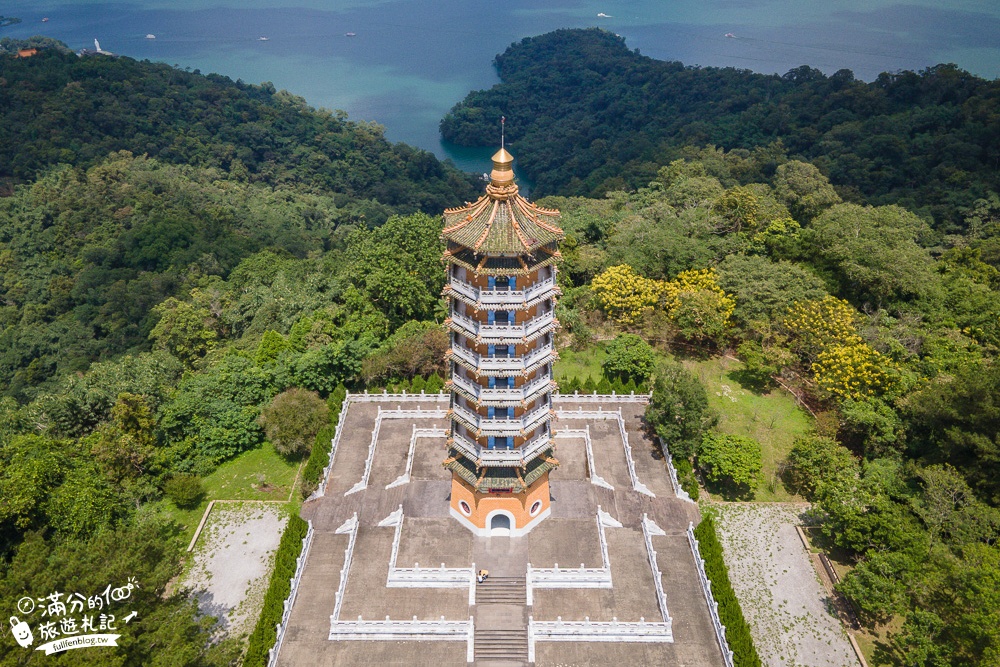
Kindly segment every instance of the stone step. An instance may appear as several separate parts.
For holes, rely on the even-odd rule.
[[[477,585],[476,596],[476,604],[509,604],[526,605],[526,581],[524,577],[494,577],[490,576],[482,583]]]
[[[476,629],[474,643],[475,657],[476,661],[506,661],[518,663],[526,663],[528,654],[527,630],[496,630]]]

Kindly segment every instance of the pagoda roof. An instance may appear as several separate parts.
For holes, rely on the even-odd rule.
[[[444,227],[442,238],[469,249],[479,255],[509,256],[531,253],[540,248],[563,239],[564,233],[557,223],[560,214],[557,210],[541,208],[518,194],[518,188],[514,181],[511,166],[513,158],[506,150],[502,149],[492,157],[494,167],[486,193],[475,202],[461,207],[447,209],[444,213]]]

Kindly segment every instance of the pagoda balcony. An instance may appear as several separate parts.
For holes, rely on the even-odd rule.
[[[482,356],[471,350],[461,345],[454,345],[449,351],[453,360],[475,374],[489,376],[509,376],[528,373],[532,372],[544,364],[557,359],[558,355],[550,345],[545,345],[530,352],[525,356],[513,356],[509,357],[497,356]]]
[[[541,376],[519,387],[509,388],[505,386],[492,388],[485,387],[465,377],[454,375],[451,380],[455,390],[467,398],[483,405],[494,405],[500,407],[507,407],[519,405],[530,402],[550,391],[554,391],[556,387],[548,375]]]
[[[445,322],[452,330],[474,339],[478,342],[485,342],[497,344],[507,344],[529,342],[548,332],[555,330],[558,326],[558,321],[555,317],[552,309],[521,324],[489,324],[481,323],[458,313],[453,313]]]
[[[482,416],[462,405],[456,404],[451,410],[453,419],[473,431],[479,436],[525,436],[549,419],[551,415],[551,409],[549,405],[545,404],[518,418],[491,418]]]
[[[543,279],[523,290],[498,289],[490,290],[482,290],[466,282],[452,277],[444,290],[445,295],[452,295],[478,309],[499,309],[503,307],[507,307],[512,310],[522,310],[535,304],[545,299],[557,296],[560,292],[554,278]]]
[[[484,448],[477,443],[458,433],[455,433],[449,444],[460,453],[481,466],[492,467],[498,467],[523,466],[528,462],[551,447],[551,441],[549,435],[544,433],[535,438],[518,448],[508,449],[499,448],[495,449]]]

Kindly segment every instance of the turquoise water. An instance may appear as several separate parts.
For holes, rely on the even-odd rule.
[[[649,56],[692,64],[740,67],[756,71],[783,73],[804,63],[830,73],[846,67],[868,81],[884,70],[917,69],[949,61],[988,79],[1000,76],[1000,3],[987,0],[918,0],[902,3],[885,0],[647,0],[512,0],[506,3],[483,0],[143,0],[118,4],[75,1],[52,3],[5,0],[3,14],[23,18],[23,23],[0,29],[0,36],[23,37],[39,33],[60,39],[75,49],[92,46],[96,37],[104,50],[224,75],[255,83],[267,81],[303,97],[313,106],[347,110],[353,120],[375,121],[385,127],[388,138],[426,148],[470,171],[484,171],[490,150],[469,150],[442,144],[437,130],[440,118],[470,90],[488,87],[497,82],[491,59],[514,41],[562,27],[601,26],[625,36],[628,45]]]

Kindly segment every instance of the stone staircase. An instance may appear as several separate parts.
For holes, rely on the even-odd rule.
[[[475,659],[477,664],[494,663],[502,663],[512,665],[526,665],[528,660],[528,648],[527,629],[492,630],[476,628],[475,635]]]
[[[474,649],[476,664],[494,667],[520,667],[528,664],[528,643],[526,617],[526,577],[489,576],[482,584],[478,584],[476,592]]]
[[[499,577],[489,576],[483,583],[477,584],[476,595],[476,605],[491,604],[504,604],[526,606],[526,577]]]

